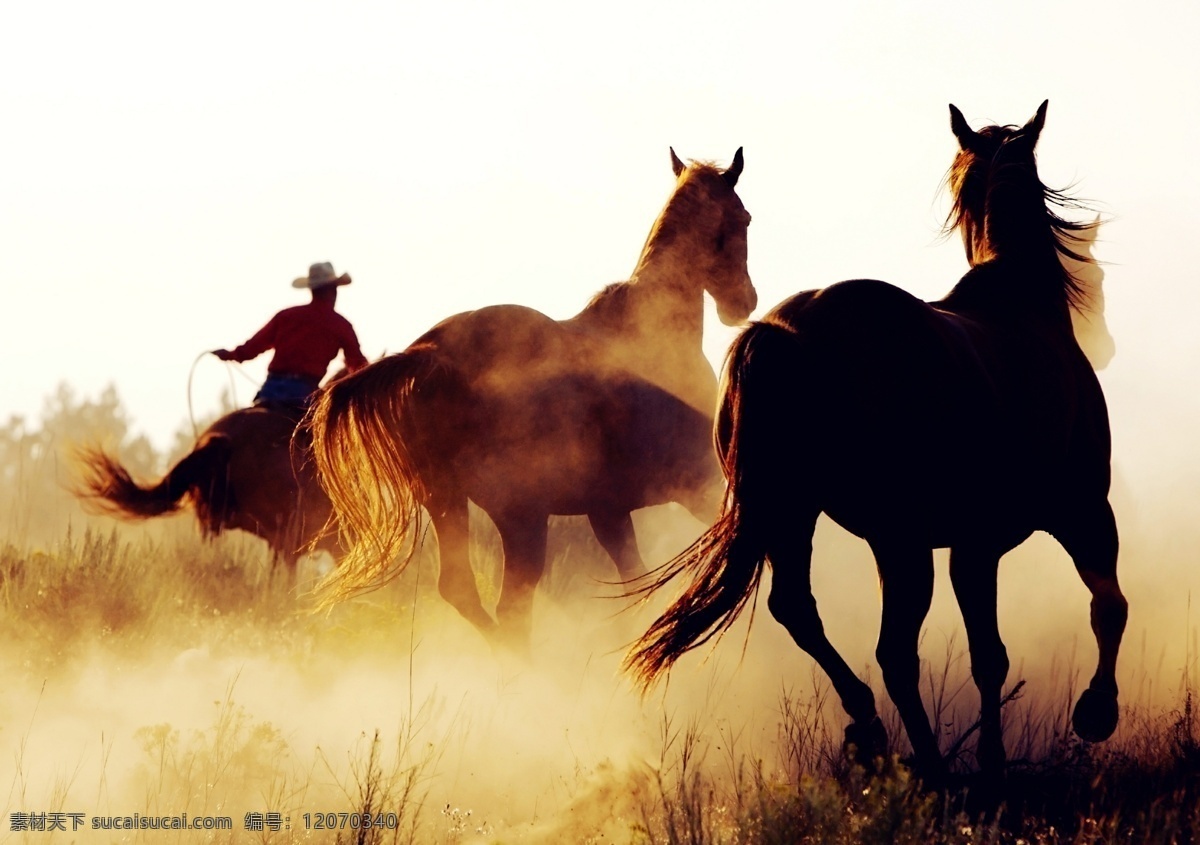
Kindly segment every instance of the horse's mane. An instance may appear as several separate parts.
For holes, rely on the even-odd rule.
[[[642,251],[643,259],[652,248],[666,246],[682,231],[687,229],[695,215],[710,203],[702,194],[706,191],[729,189],[723,178],[724,171],[714,163],[705,161],[693,161],[682,176],[678,187],[652,227]],[[622,281],[609,284],[595,294],[578,315],[605,325],[624,324],[631,299],[635,294],[633,281]]]
[[[716,249],[720,251],[722,238],[736,235],[736,227],[740,226],[743,233],[746,222],[728,210],[741,207],[734,190],[742,165],[742,152],[739,148],[730,167],[726,170],[709,161],[694,161],[685,166],[672,152],[673,167],[677,177],[675,189],[651,228],[630,279],[608,285],[595,294],[580,312],[568,322],[579,324],[612,328],[630,325],[630,312],[639,307],[633,302],[643,288],[638,285],[643,270],[665,248],[690,237],[698,230],[716,230]],[[672,281],[670,275],[666,284],[676,284],[685,289],[689,283],[681,277]]]
[[[687,228],[691,219],[707,204],[702,185],[708,190],[732,190],[723,179],[724,171],[714,163],[706,161],[693,161],[680,178],[680,183],[666,206],[653,226],[647,238],[646,249],[652,244],[664,246],[670,243],[680,231]]]
[[[944,179],[954,199],[942,231],[948,235],[958,231],[962,233],[971,264],[979,263],[974,249],[981,247],[993,257],[1021,257],[1044,261],[1045,271],[1058,285],[1055,295],[1079,312],[1086,309],[1088,294],[1084,286],[1059,259],[1063,256],[1085,265],[1096,264],[1095,259],[1074,247],[1088,239],[1083,234],[1098,225],[1099,221],[1075,222],[1059,214],[1064,209],[1087,210],[1087,203],[1070,195],[1067,190],[1048,187],[1038,175],[1032,145],[1017,141],[1022,127],[1008,125],[983,127],[975,134],[997,145],[990,159],[970,149],[960,149]]]

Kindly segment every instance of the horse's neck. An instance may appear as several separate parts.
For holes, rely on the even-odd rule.
[[[937,305],[945,310],[964,315],[983,323],[1018,323],[1044,332],[1059,333],[1073,337],[1069,308],[1065,301],[1048,293],[1047,289],[1057,280],[1050,274],[1058,270],[1057,258],[1051,268],[1041,262],[996,258],[973,267]]]
[[[634,374],[666,390],[706,414],[711,414],[715,399],[715,376],[703,353],[703,293],[697,284],[689,291],[685,278],[639,263],[639,273],[629,281],[614,287],[598,298],[569,323],[582,334],[603,366]]]
[[[697,274],[689,273],[689,264],[684,256],[674,255],[679,250],[657,247],[651,241],[642,255],[629,281],[615,285],[596,298],[574,319],[595,331],[653,346],[682,346],[700,348],[703,336],[704,293]]]
[[[630,327],[646,341],[655,346],[667,345],[699,348],[703,338],[704,291],[689,279],[648,273],[634,276],[631,281],[630,312]]]

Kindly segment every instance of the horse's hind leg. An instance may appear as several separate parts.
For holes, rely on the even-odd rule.
[[[588,518],[597,539],[613,560],[623,580],[629,580],[645,574],[646,568],[638,548],[632,519],[630,513],[605,511],[589,514]]]
[[[534,591],[544,571],[547,546],[548,515],[540,513],[510,512],[492,516],[501,537],[504,556],[504,579],[496,613],[499,627],[497,633],[501,645],[522,656],[528,656],[530,648]]]
[[[1073,728],[1080,737],[1089,741],[1102,741],[1114,732],[1118,720],[1117,687],[1115,676],[1116,661],[1127,618],[1127,603],[1117,580],[1118,535],[1111,507],[1105,499],[1090,506],[1075,506],[1050,530],[1071,557],[1082,579],[1091,593],[1091,626],[1097,641],[1099,656],[1097,670],[1088,687],[1079,698],[1073,714]]]
[[[950,556],[950,576],[967,632],[973,679],[979,691],[981,706],[980,731],[976,755],[983,772],[998,776],[1003,772],[1005,757],[1001,727],[1001,693],[1009,668],[1007,653],[999,634],[997,612],[997,583],[999,556],[982,550],[953,547]]]
[[[462,616],[477,627],[485,636],[490,637],[496,629],[496,622],[482,606],[469,555],[469,518],[468,501],[465,496],[451,496],[429,502],[428,509],[437,535],[440,561],[439,592]]]
[[[811,540],[816,518],[801,519],[775,537],[767,550],[772,572],[772,583],[767,606],[775,619],[785,627],[797,645],[812,657],[827,675],[852,723],[846,730],[846,744],[848,749],[853,745],[857,758],[867,763],[886,752],[886,733],[878,717],[873,692],[852,670],[826,637],[811,586]]]
[[[871,543],[879,569],[883,598],[881,629],[876,654],[888,692],[902,719],[922,775],[934,786],[946,779],[947,771],[920,695],[918,645],[921,627],[931,605],[933,589],[933,563],[931,550],[903,543]]]

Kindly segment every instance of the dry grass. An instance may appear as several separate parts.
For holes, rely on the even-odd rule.
[[[570,519],[553,524],[551,569],[539,592],[535,666],[506,670],[436,593],[436,554],[426,548],[396,583],[326,614],[314,614],[302,582],[298,589],[272,569],[261,542],[234,534],[203,544],[187,515],[132,529],[85,518],[46,474],[62,475],[45,436],[9,434],[22,463],[7,472],[0,523],[10,528],[0,548],[0,791],[0,840],[18,842],[85,841],[320,843],[628,842],[635,843],[1181,843],[1193,841],[1200,822],[1200,720],[1194,698],[1195,652],[1191,647],[1182,682],[1161,665],[1125,689],[1122,725],[1113,741],[1092,747],[1071,736],[1068,717],[1078,673],[1070,661],[1021,689],[1014,669],[1004,720],[1011,764],[1001,791],[982,801],[973,758],[975,694],[961,644],[952,639],[925,666],[925,699],[959,781],[946,795],[928,795],[899,761],[906,752],[895,713],[884,707],[894,755],[871,772],[851,766],[840,751],[843,715],[822,678],[789,642],[776,654],[762,639],[770,621],[761,617],[745,657],[742,628],[708,658],[684,664],[662,698],[639,700],[616,671],[622,649],[645,618],[612,615],[618,605],[595,598],[612,572],[584,523]],[[13,812],[72,813],[92,815],[143,813],[229,815],[234,831],[123,836],[111,831],[58,834],[11,831]],[[479,514],[472,550],[486,604],[498,597],[498,542]],[[386,819],[384,826],[345,825],[365,814]],[[780,654],[802,673],[779,671]]]
[[[686,717],[665,716],[651,705],[641,717],[647,725],[657,717],[657,759],[609,771],[627,812],[614,834],[611,819],[593,822],[607,837],[647,843],[1092,842],[1190,842],[1200,818],[1200,726],[1190,685],[1168,712],[1143,705],[1127,706],[1118,738],[1100,747],[1074,740],[1067,728],[1071,681],[1064,680],[1053,705],[1014,696],[1006,708],[1006,730],[1013,761],[997,804],[975,801],[970,710],[973,696],[964,661],[951,641],[943,659],[927,665],[926,696],[961,779],[945,797],[926,794],[896,758],[873,773],[850,766],[840,752],[840,718],[824,684],[815,673],[808,692],[781,694],[775,703],[776,738],[764,748],[748,747],[735,723],[705,717],[712,708],[703,702]],[[388,660],[397,676],[411,671],[412,654],[435,647],[414,628],[416,605],[437,606],[432,559],[420,559],[402,582],[324,617],[309,613],[304,598],[273,574],[260,547],[237,537],[206,546],[184,533],[172,540],[132,539],[88,529],[42,551],[8,545],[0,549],[0,634],[8,644],[10,688],[43,689],[49,679],[94,672],[96,665],[160,665],[164,654],[187,657],[201,641],[209,656],[229,653],[311,668],[310,682],[339,677],[334,668],[354,655]],[[418,699],[411,683],[405,697],[382,709],[395,713],[394,731],[364,725],[357,742],[339,751],[302,747],[286,727],[258,717],[238,697],[242,678],[235,673],[210,708],[208,722],[186,729],[165,721],[143,724],[126,737],[104,737],[97,785],[67,755],[52,779],[37,781],[25,743],[42,729],[37,705],[26,727],[8,731],[13,768],[8,809],[35,806],[47,812],[78,806],[80,793],[97,797],[88,814],[134,803],[142,813],[232,813],[238,830],[230,841],[301,841],[300,831],[243,831],[244,813],[270,806],[296,822],[307,812],[394,814],[395,826],[304,832],[303,841],[382,842],[550,841],[528,827],[443,799],[437,787],[451,749],[469,744],[471,728],[435,693]],[[582,793],[598,769],[580,762],[555,777],[571,792]],[[115,743],[137,748],[133,772],[116,772],[110,760]],[[559,574],[554,591],[566,602],[574,579]],[[893,713],[886,714],[894,741],[901,736]],[[491,753],[477,747],[463,751],[464,758]],[[571,827],[579,842],[597,834]],[[486,535],[476,552],[494,552]]]
[[[847,764],[818,707],[783,696],[779,769],[726,748],[725,773],[703,772],[699,764],[721,739],[689,727],[664,731],[664,758],[652,781],[634,841],[695,845],[702,843],[949,843],[1190,843],[1200,828],[1200,747],[1192,692],[1186,691],[1177,711],[1153,715],[1137,709],[1125,714],[1126,724],[1115,742],[1098,747],[1072,738],[1063,726],[1035,758],[1013,762],[998,793],[979,798],[976,774],[962,770],[955,785],[942,794],[928,793],[897,758],[878,762],[875,772]],[[1036,717],[1027,713],[1008,732],[1034,733]]]

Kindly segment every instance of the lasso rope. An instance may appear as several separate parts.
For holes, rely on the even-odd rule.
[[[187,385],[187,400],[189,419],[193,429],[194,443],[199,441],[199,431],[194,410],[193,397],[193,382],[196,369],[201,360],[208,355],[213,354],[211,350],[206,350],[197,356],[190,368]],[[229,394],[234,407],[238,407],[234,377],[235,372],[241,375],[252,384],[256,382],[237,362],[224,361],[229,379]]]

